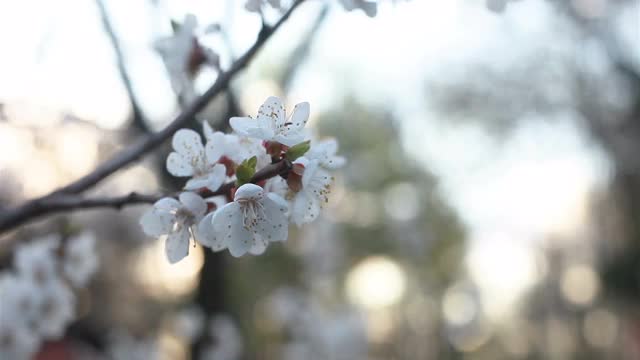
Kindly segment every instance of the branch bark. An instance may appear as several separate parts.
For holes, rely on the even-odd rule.
[[[186,123],[196,116],[210,101],[226,89],[233,78],[238,72],[245,68],[267,41],[287,20],[296,8],[306,0],[296,0],[277,22],[271,26],[263,26],[254,44],[240,57],[235,61],[227,71],[220,73],[213,85],[175,118],[169,125],[159,132],[142,137],[136,142],[100,165],[90,173],[71,183],[41,197],[31,200],[20,206],[0,213],[0,234],[21,225],[30,220],[43,215],[63,210],[79,208],[70,206],[85,204],[99,206],[106,206],[109,201],[88,201],[80,197],[76,196],[74,201],[62,199],[69,195],[77,195],[90,188],[112,174],[134,162],[161,144]],[[129,201],[148,199],[140,195],[130,197]],[[118,203],[114,199],[112,203]]]

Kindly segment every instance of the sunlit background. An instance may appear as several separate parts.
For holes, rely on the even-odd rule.
[[[299,9],[224,95],[214,101],[200,117],[220,125],[232,115],[252,113],[270,94],[284,97],[289,107],[301,101],[311,102],[311,125],[323,135],[336,137],[349,164],[337,174],[330,199],[319,222],[293,230],[288,243],[272,245],[264,256],[235,259],[197,246],[184,261],[171,266],[164,257],[164,239],[152,240],[143,234],[137,222],[145,207],[81,211],[35,222],[0,238],[0,259],[7,259],[13,242],[37,234],[75,227],[94,229],[100,238],[101,271],[82,301],[85,307],[64,341],[103,352],[107,333],[128,334],[155,342],[162,359],[188,358],[195,351],[185,330],[194,320],[179,322],[184,310],[196,308],[205,318],[217,313],[227,314],[240,326],[243,359],[640,359],[640,19],[640,2],[631,0],[509,1],[502,12],[490,11],[484,0],[380,0],[377,18],[369,18],[359,11],[345,12],[336,1],[309,1]],[[181,109],[154,41],[172,33],[171,21],[181,22],[186,14],[196,14],[201,25],[218,24],[222,31],[206,35],[201,42],[217,52],[223,69],[252,44],[262,24],[259,16],[243,10],[243,1],[179,0],[104,1],[133,91],[127,90],[96,2],[75,0],[49,1],[28,0],[0,3],[0,205],[10,207],[76,179],[145,132],[163,128]],[[181,186],[162,168],[169,149],[164,147],[99,185],[96,194],[172,191]],[[195,79],[195,92],[201,92],[216,79],[217,71],[204,69]],[[143,111],[144,127],[131,119],[132,98]]]

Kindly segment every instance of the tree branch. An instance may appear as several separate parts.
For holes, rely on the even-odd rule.
[[[249,63],[266,42],[281,26],[289,18],[292,13],[304,0],[296,0],[282,17],[272,26],[263,26],[254,44],[239,58],[235,61],[227,71],[220,73],[213,85],[175,118],[169,125],[159,132],[143,137],[133,144],[100,165],[90,173],[69,184],[41,197],[31,200],[16,208],[7,210],[0,213],[0,233],[5,232],[34,218],[57,211],[70,209],[69,205],[63,205],[61,201],[61,195],[69,195],[78,194],[92,187],[110,175],[139,159],[145,154],[157,147],[197,114],[214,98],[226,89],[233,77]],[[48,206],[59,206],[50,210]],[[100,206],[99,200],[93,203]]]
[[[29,209],[29,217],[25,221],[44,215],[64,211],[70,211],[83,209],[100,208],[113,208],[119,210],[126,206],[140,204],[150,204],[159,200],[164,197],[177,197],[180,192],[166,195],[146,195],[133,192],[127,195],[112,197],[92,197],[88,198],[75,194],[56,194],[43,198],[34,200],[28,203]],[[255,174],[249,182],[256,183],[281,175],[287,174],[291,169],[291,164],[288,160],[284,159],[280,161],[266,166]],[[234,181],[223,184],[217,191],[211,191],[204,189],[198,192],[201,196],[206,198],[221,195],[230,195],[232,190],[236,185]],[[5,216],[0,219],[0,229],[4,229],[5,223]]]
[[[151,132],[149,124],[139,103],[126,67],[123,53],[114,29],[110,21],[108,13],[103,0],[96,0],[96,3],[104,30],[111,43],[113,50],[115,54],[118,71],[129,98],[132,114],[132,119],[133,125],[146,134]]]

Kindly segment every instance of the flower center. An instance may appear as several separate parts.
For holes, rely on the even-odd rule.
[[[243,224],[246,229],[250,230],[254,227],[261,221],[265,219],[265,214],[264,207],[262,203],[253,199],[241,199],[237,201],[240,204],[243,216]]]

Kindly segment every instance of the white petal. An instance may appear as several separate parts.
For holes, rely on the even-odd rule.
[[[190,242],[190,235],[189,231],[187,227],[183,227],[183,228],[170,234],[169,235],[166,240],[165,249],[168,261],[173,264],[179,261],[189,254],[188,253]]]
[[[226,178],[226,169],[225,165],[221,164],[216,164],[213,168],[208,176],[208,183],[206,186],[209,190],[214,191],[218,190],[224,182]]]
[[[226,170],[225,166],[221,164],[217,164],[211,171],[213,171],[203,176],[199,177],[195,177],[188,181],[185,185],[184,190],[195,191],[204,188],[210,189],[212,191],[218,190],[226,178]]]
[[[243,255],[249,251],[254,244],[254,238],[253,233],[247,230],[244,226],[242,216],[234,216],[232,219],[232,226],[231,230],[230,235],[227,241],[227,246],[232,256],[239,257]]]
[[[173,215],[166,212],[159,212],[154,209],[151,209],[142,216],[140,220],[140,224],[145,234],[149,236],[158,237],[163,234],[167,234],[171,231],[175,218]]]
[[[217,211],[216,211],[212,221],[214,226],[214,230],[218,232],[218,236],[223,236],[223,241],[229,249],[232,256],[237,257],[244,255],[252,247],[254,243],[253,233],[247,230],[244,226],[243,221],[243,217],[240,204],[236,202],[232,202],[227,204]]]
[[[328,159],[323,165],[324,166],[328,169],[329,169],[333,170],[338,169],[344,166],[346,162],[345,158],[341,156],[333,156]]]
[[[203,123],[203,133],[205,137],[206,140],[209,141],[211,140],[214,133],[215,133],[213,129],[207,120],[204,120]]]
[[[213,218],[215,213],[211,213],[207,215],[199,222],[197,230],[197,241],[201,243],[201,244],[210,248],[214,251],[218,251],[223,250],[226,246],[224,240],[224,238],[221,233],[215,231],[213,224]]]
[[[175,151],[181,155],[187,160],[192,161],[203,156],[204,154],[204,147],[202,143],[202,139],[198,133],[192,130],[188,129],[179,129],[174,135],[172,141],[172,145]]]
[[[175,152],[171,152],[167,158],[166,167],[169,173],[176,177],[193,176],[194,170],[191,161],[186,159],[181,155]]]
[[[221,132],[215,132],[208,137],[208,141],[205,147],[206,154],[208,163],[212,164],[216,162],[224,155],[225,145],[225,135]]]
[[[269,242],[278,241],[284,241],[288,238],[287,202],[279,196],[273,193],[268,193],[263,202],[266,220],[259,224],[259,232],[261,237]]]
[[[233,129],[239,134],[243,136],[247,136],[264,140],[270,140],[274,137],[274,132],[269,123],[264,120],[258,120],[247,117],[242,118],[240,117],[234,117],[230,119],[230,124]]]
[[[319,199],[315,197],[304,191],[302,191],[297,194],[293,200],[292,208],[291,213],[291,218],[294,223],[299,226],[306,223],[309,223],[316,219],[320,212],[321,208]]]
[[[184,192],[179,195],[180,202],[190,211],[197,217],[203,216],[207,209],[206,203],[202,197],[192,192]]]
[[[181,205],[179,201],[173,198],[167,197],[161,199],[154,203],[154,208],[160,210],[169,212],[172,211],[176,210],[181,207]]]
[[[293,146],[300,143],[304,141],[305,138],[303,133],[301,132],[293,131],[286,133],[282,134],[278,134],[273,137],[274,140],[284,145],[289,146]]]
[[[268,241],[265,240],[261,238],[256,238],[248,252],[253,255],[260,255],[264,253],[268,246]]]
[[[261,199],[264,195],[264,189],[256,184],[248,183],[239,187],[236,191],[234,197],[234,201],[242,200],[255,199]]]
[[[292,124],[286,126],[290,129],[297,130],[303,129],[308,120],[310,112],[310,106],[308,102],[304,102],[296,105],[288,122]]]
[[[272,96],[267,99],[260,107],[258,113],[257,120],[263,120],[277,128],[284,126],[286,120],[284,107],[282,102],[279,98]]]

